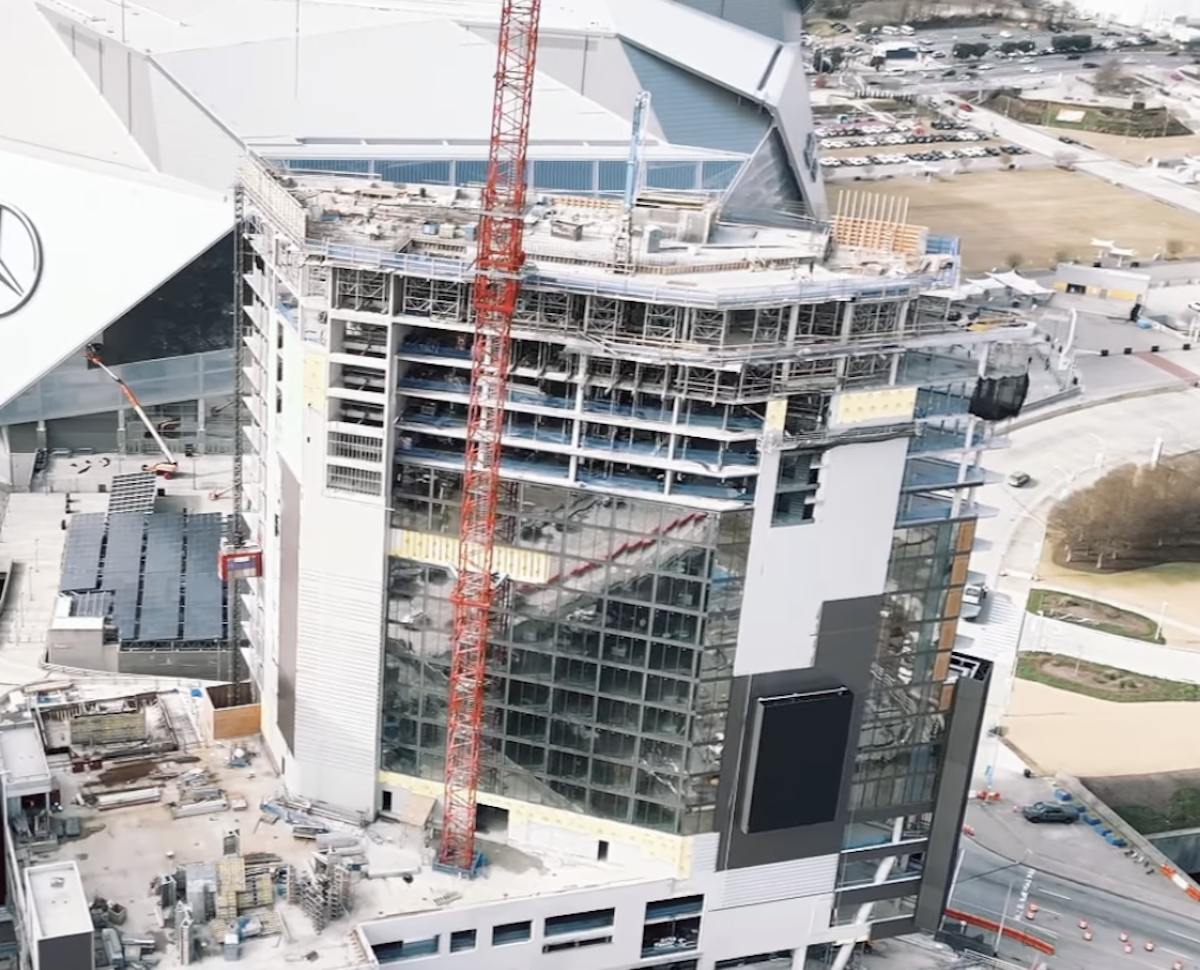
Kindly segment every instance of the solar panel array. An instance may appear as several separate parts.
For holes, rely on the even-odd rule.
[[[128,512],[153,512],[158,486],[157,476],[152,472],[139,472],[120,474],[113,476],[109,490],[108,509],[109,513]]]
[[[106,527],[106,517],[99,513],[83,513],[70,516],[59,591],[66,592],[96,590],[99,585],[100,563]]]
[[[172,640],[180,637],[180,607],[184,546],[184,514],[174,512],[161,512],[145,516],[146,530],[146,552],[143,575],[141,610],[137,640]]]
[[[224,587],[218,572],[220,545],[224,530],[223,516],[217,513],[189,514],[186,524],[186,543],[187,553],[185,578],[184,639],[205,640],[222,638],[224,631]]]
[[[145,525],[148,515],[129,512],[108,515],[107,545],[103,565],[102,588],[113,591],[113,618],[121,640],[137,640],[137,625]]]
[[[104,514],[77,514],[70,518],[60,591],[93,595],[75,598],[79,615],[91,615],[107,601],[121,642],[145,642],[182,640],[201,641],[222,639],[225,631],[225,588],[219,574],[219,554],[225,526],[222,514],[146,513],[130,511]]]

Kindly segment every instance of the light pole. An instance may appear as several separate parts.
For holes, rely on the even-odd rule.
[[[1158,618],[1156,623],[1155,640],[1162,639],[1162,631],[1169,605],[1168,601],[1162,602]]]

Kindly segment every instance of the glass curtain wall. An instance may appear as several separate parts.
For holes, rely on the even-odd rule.
[[[544,582],[502,575],[488,682],[484,790],[516,798],[676,833],[689,833],[711,829],[750,528],[749,511],[719,515],[651,501],[612,498],[587,491],[509,482],[503,490],[498,532],[501,545],[518,552],[497,559],[522,562]],[[381,759],[383,768],[436,780],[442,779],[453,610],[449,598],[454,582],[451,569],[395,558],[391,564]],[[399,471],[393,525],[406,531],[444,536],[458,533],[461,476],[406,464]]]
[[[889,808],[910,808],[932,802],[941,759],[941,741],[952,691],[945,687],[974,531],[974,521],[941,523],[895,530],[880,641],[872,671],[874,680],[866,703],[852,792],[852,810],[877,818],[886,817]]]

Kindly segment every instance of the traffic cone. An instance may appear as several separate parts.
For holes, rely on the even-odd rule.
[[[1036,901],[1030,901],[1028,905],[1029,911],[1035,914],[1039,911],[1040,907]]]
[[[1089,929],[1085,929],[1083,933],[1083,939],[1086,941],[1091,941],[1093,938],[1093,931]]]
[[[1173,964],[1173,970],[1183,970],[1184,966],[1184,961],[1181,959],[1176,959]]]
[[[1155,950],[1155,944],[1153,941],[1147,940],[1145,944],[1145,949],[1147,952],[1151,952]]]
[[[1129,932],[1123,931],[1119,934],[1119,938],[1121,942],[1128,942],[1130,937]]]
[[[1124,952],[1127,954],[1131,954],[1133,951],[1133,947],[1131,943],[1126,943],[1124,946]]]
[[[968,825],[964,825],[962,831],[964,835],[969,836],[975,836],[975,830],[972,826]]]
[[[1087,930],[1089,926],[1088,920],[1085,918],[1081,918],[1079,921],[1079,927],[1084,930]]]

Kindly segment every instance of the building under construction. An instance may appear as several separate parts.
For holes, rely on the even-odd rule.
[[[956,245],[909,224],[903,211],[868,198],[826,200],[809,106],[798,0],[578,0],[544,3],[525,172],[531,192],[505,411],[478,817],[488,878],[438,888],[433,910],[371,921],[359,942],[378,961],[452,952],[463,966],[496,967],[493,946],[532,943],[517,961],[619,969],[665,959],[672,968],[849,961],[851,942],[936,924],[950,876],[988,669],[955,661],[954,637],[993,422],[1020,409],[1027,330],[953,304]],[[0,60],[22,78],[25,109],[5,121],[6,260],[23,253],[18,288],[0,302],[13,344],[0,363],[0,480],[7,453],[114,447],[169,460],[237,441],[231,491],[260,559],[232,600],[261,694],[265,741],[294,796],[392,817],[442,795],[463,467],[475,323],[472,306],[496,69],[497,4],[486,0],[200,4],[140,0],[141,15],[101,0],[66,5],[15,4],[0,38]],[[194,322],[156,308],[118,328],[114,320],[236,225],[239,321],[231,355],[222,318],[227,282],[180,285],[179,307],[202,303]],[[115,382],[81,352],[95,346],[150,416],[146,428]],[[428,90],[398,89],[398,63]],[[247,155],[249,163],[232,207],[228,189]]]
[[[514,326],[494,570],[499,588],[489,661],[479,819],[483,839],[615,862],[675,858],[682,887],[705,896],[683,915],[636,926],[645,957],[696,950],[701,917],[712,959],[746,957],[746,905],[772,919],[785,899],[792,917],[773,926],[771,950],[793,951],[871,933],[879,937],[937,923],[943,906],[986,687],[986,668],[955,664],[955,627],[973,539],[982,452],[996,443],[992,422],[1018,413],[1025,394],[1028,328],[1010,320],[981,320],[940,294],[955,282],[954,248],[870,199],[852,199],[827,223],[792,215],[756,224],[707,196],[642,191],[633,210],[629,266],[613,261],[626,218],[620,198],[540,194],[526,219],[527,278]],[[247,610],[271,744],[294,791],[359,810],[390,812],[404,797],[441,793],[472,336],[471,278],[479,204],[476,190],[252,167],[243,172],[247,406],[246,514],[269,564]],[[618,895],[641,914],[674,891],[653,880]],[[375,937],[437,936],[414,915]],[[579,900],[579,912],[613,911],[614,889]],[[522,902],[511,901],[496,922],[520,922]]]

